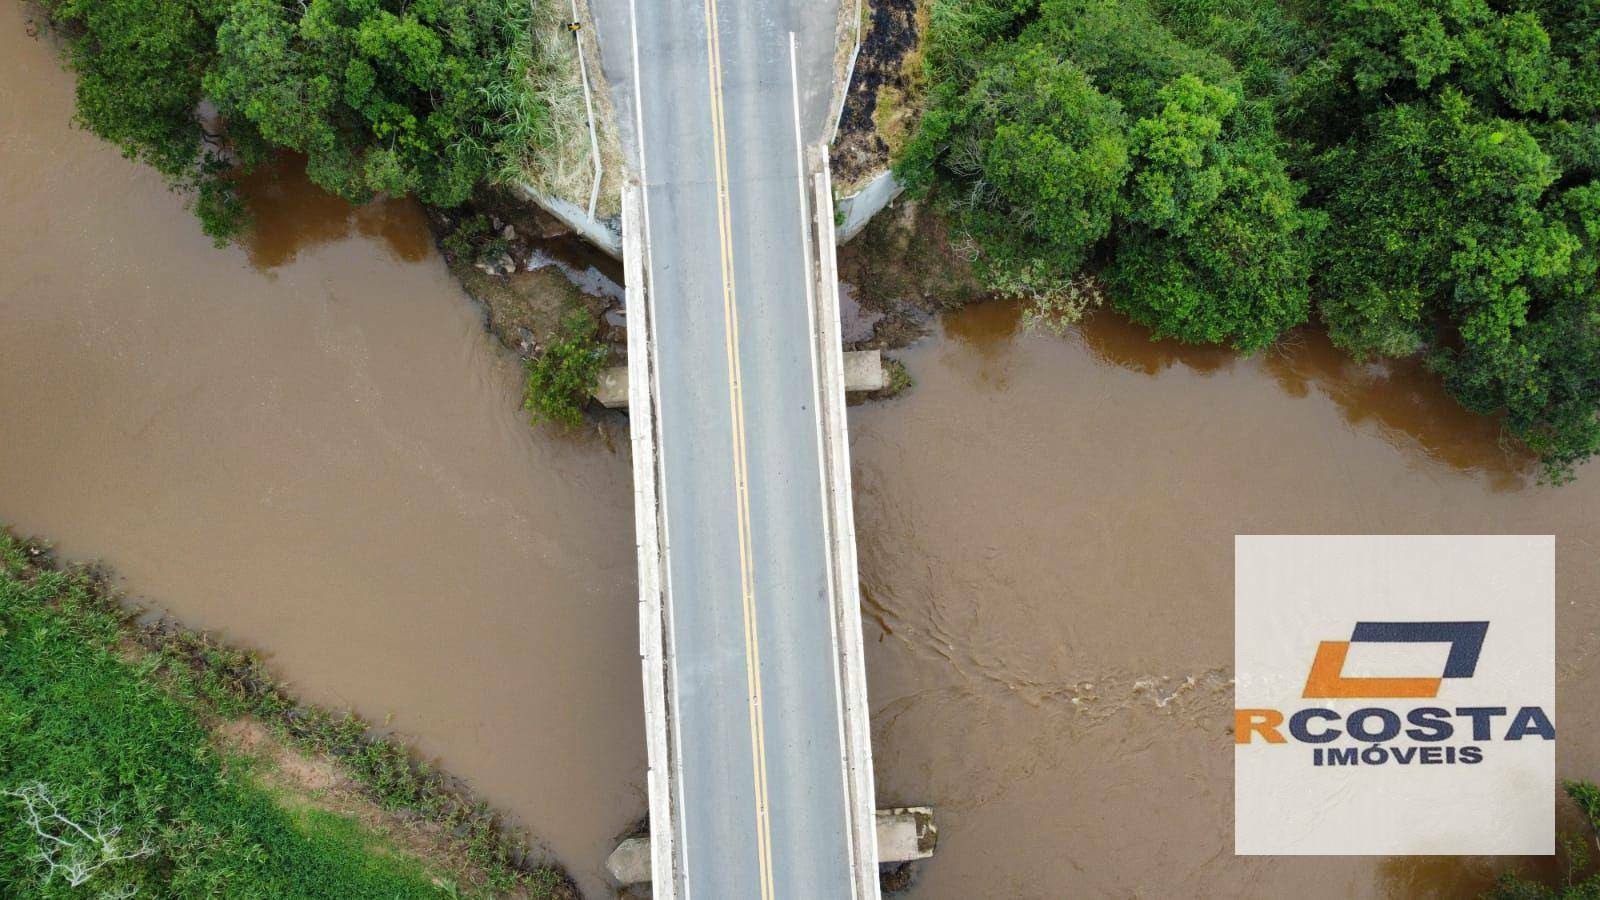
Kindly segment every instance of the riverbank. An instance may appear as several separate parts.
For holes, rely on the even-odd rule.
[[[402,897],[484,895],[571,900],[580,894],[558,864],[542,860],[478,798],[358,717],[302,703],[255,656],[164,618],[152,619],[125,605],[102,571],[59,563],[46,545],[0,530],[0,692],[7,714],[0,719],[0,795],[13,814],[0,832],[0,880],[18,890],[85,885],[105,896],[118,891],[260,890],[279,895]]]
[[[620,363],[625,355],[625,330],[620,326],[623,295],[621,265],[534,204],[509,192],[482,187],[467,204],[454,209],[425,208],[430,230],[451,274],[458,280],[469,296],[483,305],[488,328],[502,344],[525,360],[536,356],[558,332],[562,316],[574,308],[582,308],[601,325],[603,339],[611,349],[611,357]]]
[[[508,191],[481,187],[467,203],[454,209],[425,207],[429,229],[448,269],[466,293],[482,310],[486,329],[530,371],[550,348],[578,339],[587,354],[599,357],[592,368],[626,364],[626,342],[621,265],[537,205]],[[604,415],[588,393],[595,387],[590,379],[589,383],[550,404],[565,410],[567,425],[580,422],[583,409]],[[529,410],[543,407],[530,380],[523,399]]]

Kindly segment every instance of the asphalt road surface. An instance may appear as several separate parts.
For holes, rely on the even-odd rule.
[[[694,898],[851,897],[852,882],[837,655],[829,599],[818,368],[811,338],[811,260],[807,181],[801,146],[816,146],[828,124],[836,5],[792,0],[633,0],[629,5],[628,78],[618,88],[644,189],[648,278],[655,314],[665,554],[675,656],[672,738],[682,770],[677,784],[680,866],[687,895]],[[617,69],[617,40],[606,51],[609,69]]]

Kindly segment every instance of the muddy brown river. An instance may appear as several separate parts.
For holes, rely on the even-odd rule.
[[[611,838],[642,813],[644,761],[629,463],[597,437],[562,439],[530,429],[519,406],[519,367],[493,340],[435,252],[419,208],[400,201],[353,210],[295,176],[251,185],[259,228],[246,247],[214,250],[183,203],[152,173],[69,124],[73,84],[46,43],[26,36],[20,4],[2,3],[0,27],[0,520],[55,541],[66,556],[104,559],[138,598],[266,653],[273,666],[310,700],[353,708],[409,737],[525,825],[598,897]]]
[[[288,169],[251,185],[260,228],[245,246],[216,251],[160,179],[68,124],[72,85],[45,41],[27,36],[21,5],[5,4],[0,29],[0,521],[56,540],[64,555],[105,560],[139,599],[261,651],[309,699],[353,708],[405,735],[540,837],[593,897],[606,895],[601,865],[614,836],[645,810],[628,461],[621,436],[529,429],[518,407],[518,370],[443,268],[416,208],[400,201],[355,209],[318,193]],[[1528,460],[1500,446],[1496,424],[1462,413],[1415,367],[1352,365],[1310,332],[1255,360],[1158,343],[1112,316],[1097,316],[1067,340],[1021,330],[1015,307],[990,303],[947,318],[903,357],[919,384],[908,396],[851,410],[880,802],[935,805],[943,838],[936,858],[919,868],[913,897],[1440,897],[1472,894],[1514,859],[1233,858],[1231,828],[1232,535],[1255,532],[1555,532],[1558,557],[1559,776],[1600,778],[1600,554],[1600,469],[1558,489],[1536,486]]]
[[[1464,858],[1237,858],[1232,855],[1232,546],[1237,533],[1553,533],[1557,534],[1559,777],[1600,775],[1600,638],[1595,593],[1600,584],[1600,470],[1558,489],[1535,486],[1529,460],[1499,447],[1496,424],[1462,412],[1415,366],[1355,366],[1314,334],[1297,335],[1276,355],[1253,359],[1150,341],[1141,329],[1101,314],[1067,340],[1022,331],[1015,306],[988,303],[948,318],[936,336],[904,355],[919,385],[907,397],[858,409],[852,421],[858,532],[868,607],[869,674],[879,795],[883,801],[936,803],[943,833],[939,853],[921,870],[921,897],[1456,897],[1482,891],[1507,864],[1535,872],[1539,862]]]

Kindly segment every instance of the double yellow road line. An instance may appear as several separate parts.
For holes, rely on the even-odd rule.
[[[704,0],[705,9],[714,156],[726,345],[734,458],[734,466],[748,701],[753,758],[759,874],[762,900],[774,897],[764,724],[761,701],[760,650],[753,587],[753,571],[744,418],[738,343],[738,326],[727,163],[727,150],[722,97],[720,47],[715,0]]]

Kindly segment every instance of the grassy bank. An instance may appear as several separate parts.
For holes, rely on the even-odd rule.
[[[255,658],[168,623],[137,623],[100,576],[85,569],[59,569],[43,547],[0,531],[0,806],[0,882],[7,896],[415,897],[502,894],[535,897],[576,897],[570,881],[554,866],[530,866],[527,848],[509,837],[485,807],[414,761],[400,744],[371,735],[364,721],[295,703]]]

